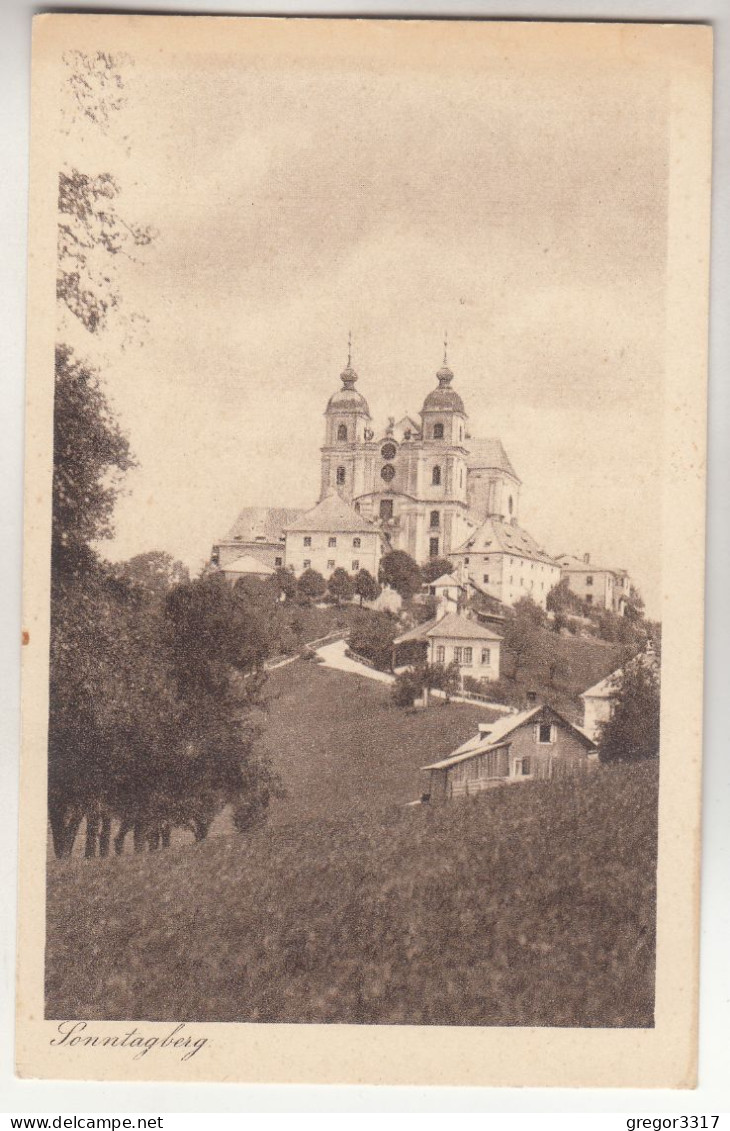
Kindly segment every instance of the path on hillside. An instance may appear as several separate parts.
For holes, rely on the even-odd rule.
[[[354,674],[380,682],[390,684],[394,682],[394,676],[377,670],[355,661],[346,656],[347,644],[345,640],[340,639],[317,648],[317,655],[321,657],[325,666],[341,671]]]

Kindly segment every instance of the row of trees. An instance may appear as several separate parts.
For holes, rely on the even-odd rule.
[[[224,805],[232,804],[236,827],[247,830],[263,818],[279,782],[254,743],[269,641],[265,623],[245,593],[232,591],[219,577],[189,579],[184,568],[162,553],[143,555],[120,566],[105,561],[98,547],[113,534],[113,510],[124,476],[134,465],[129,444],[111,409],[97,368],[66,343],[80,334],[91,351],[114,312],[126,334],[137,319],[132,311],[120,319],[121,298],[113,265],[151,242],[155,233],[119,214],[120,187],[113,175],[65,167],[59,174],[57,287],[59,336],[55,359],[51,582],[50,692],[48,747],[48,807],[54,850],[59,858],[71,854],[82,821],[86,819],[86,855],[108,854],[115,820],[118,824],[114,846],[120,852],[130,831],[137,850],[168,844],[172,826],[184,826],[201,840]],[[126,97],[121,60],[105,53],[72,52],[65,58],[71,109],[64,115],[69,132],[78,124],[107,134]]]
[[[377,600],[382,588],[368,570],[362,569],[354,575],[349,574],[343,567],[337,567],[327,581],[317,570],[308,568],[297,578],[292,571],[281,568],[276,571],[273,582],[279,594],[289,601],[295,600],[305,603],[327,597],[338,605],[343,601],[350,601],[356,596],[360,599],[360,603]]]

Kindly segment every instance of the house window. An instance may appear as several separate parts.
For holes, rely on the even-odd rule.
[[[531,761],[529,757],[524,757],[515,761],[515,776],[530,776],[531,772]]]
[[[336,481],[339,486],[345,484],[346,476],[346,470],[344,466],[338,466],[336,473]]]
[[[337,541],[336,537],[329,537],[328,540],[328,547],[332,548],[336,547],[337,543]]]
[[[463,426],[460,426],[459,433],[459,437],[460,441],[463,440]]]
[[[481,664],[485,666],[490,666],[491,662],[491,652],[489,648],[481,648]]]
[[[345,424],[339,424],[337,431],[337,437],[338,441],[347,441],[348,438],[347,427]]]
[[[275,565],[276,567],[280,567],[283,565],[283,561],[282,557],[276,557],[275,560]]]
[[[553,726],[549,723],[541,723],[538,727],[538,744],[552,744],[554,740],[553,737]]]
[[[354,539],[353,537],[353,548],[360,548],[361,546],[361,540],[359,537],[355,537]]]
[[[443,423],[436,423],[433,428],[433,439],[443,439],[444,435],[444,427]]]
[[[489,583],[489,574],[484,574],[483,577],[483,583]]]
[[[354,509],[358,514],[360,511],[360,504],[361,503],[357,502],[354,505]]]
[[[312,543],[312,541],[311,536],[305,536],[303,540],[303,543],[305,547],[311,547]]]
[[[436,647],[436,663],[445,663],[445,646],[440,645]]]
[[[463,469],[460,469],[460,487],[463,487]]]
[[[440,513],[437,511],[432,511],[430,514],[430,528],[438,528],[440,524]]]
[[[509,514],[512,515],[513,511],[513,500],[512,496],[509,496],[508,502],[508,506]]]
[[[454,647],[454,661],[458,664],[462,664],[462,659],[463,651],[462,647]]]
[[[464,666],[472,666],[473,660],[473,651],[472,647],[465,647],[463,650],[463,662]]]
[[[439,540],[436,536],[436,538],[429,538],[429,556],[434,558],[439,556]]]
[[[311,566],[311,560],[307,559],[305,559],[303,563],[303,569],[308,570]]]
[[[359,560],[354,560],[353,559],[351,568],[353,573],[354,573],[358,572],[360,568],[360,564]]]
[[[588,586],[592,586],[593,584],[593,580],[594,580],[592,575],[588,575],[586,578],[586,585]]]
[[[327,569],[330,570],[334,570],[335,566],[335,560],[331,559],[327,561]]]
[[[441,467],[437,465],[433,467],[432,474],[432,485],[441,485]]]
[[[593,594],[587,594],[585,599],[587,604],[591,605],[592,603],[593,605]]]

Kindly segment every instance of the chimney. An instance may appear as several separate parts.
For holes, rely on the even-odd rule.
[[[590,564],[590,553],[584,553],[583,558],[585,564]]]
[[[534,690],[527,690],[526,695],[528,705],[532,706],[536,705],[537,701],[537,692]]]

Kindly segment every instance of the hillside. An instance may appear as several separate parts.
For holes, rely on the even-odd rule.
[[[265,689],[270,706],[263,720],[262,746],[269,751],[288,796],[274,803],[270,819],[275,823],[294,820],[319,820],[384,810],[417,799],[428,784],[419,768],[438,757],[445,756],[476,731],[479,722],[493,719],[496,714],[470,704],[446,704],[436,701],[427,712],[407,712],[392,706],[389,687],[371,680],[324,668],[314,663],[299,662],[271,672]]]
[[[250,837],[232,836],[143,856],[50,865],[47,961],[48,1016],[55,1018],[498,1025],[648,1026],[652,1024],[657,764],[603,768],[574,781],[516,785],[456,804],[376,813],[331,810],[329,819],[274,824]]]

